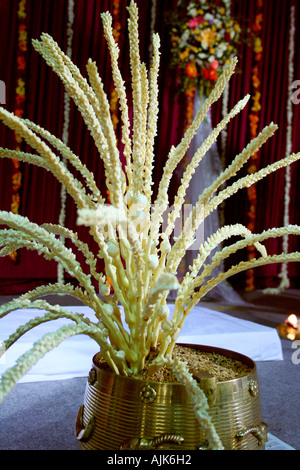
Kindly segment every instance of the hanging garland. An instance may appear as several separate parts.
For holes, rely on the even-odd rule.
[[[221,153],[220,158],[221,162],[221,166],[223,170],[226,168],[226,158],[227,140],[228,136],[227,127],[225,127],[221,133]],[[223,119],[228,113],[229,103],[229,96],[230,80],[226,86],[223,93],[222,98],[222,115]],[[218,214],[221,227],[225,225],[225,200],[219,207]],[[231,0],[224,0],[226,11],[227,16],[230,16],[231,12]],[[225,184],[221,187],[225,189]]]
[[[291,98],[293,91],[294,69],[295,47],[295,7],[291,5],[290,16],[290,24],[289,47],[288,89],[287,92],[287,125],[286,148],[286,155],[290,155],[292,152],[292,136],[293,114],[293,106]],[[291,174],[291,170],[289,167],[285,172],[285,184],[284,207],[284,226],[288,226],[290,222],[289,212],[290,204]],[[265,292],[271,294],[277,294],[290,287],[290,281],[288,275],[288,264],[284,262],[281,266],[281,271],[279,275],[281,279],[279,286],[276,288],[265,289]],[[288,253],[289,236],[283,236],[283,252]]]
[[[73,57],[72,56],[73,26],[74,20],[74,0],[69,0],[68,5],[68,13],[67,36],[67,48],[66,53],[69,58]],[[64,97],[64,120],[63,125],[62,140],[65,145],[68,145],[69,139],[69,133],[70,111],[70,98],[69,94],[65,92]],[[59,223],[62,227],[65,225],[66,213],[66,188],[62,185],[61,194],[61,209],[59,217]],[[58,263],[58,282],[64,284],[64,270],[62,266]],[[63,244],[66,240],[61,235],[60,240]],[[66,159],[64,159],[64,163],[67,164]]]
[[[185,122],[184,133],[189,128],[192,123],[193,119],[194,111],[195,91],[196,93],[195,87],[191,87],[187,90],[185,90]]]
[[[253,94],[251,110],[249,117],[250,134],[252,139],[258,136],[260,119],[261,103],[261,83],[262,61],[262,56],[263,50],[261,37],[263,21],[263,0],[257,0],[256,13],[254,23],[251,28],[252,32],[254,35],[254,64],[252,70],[252,80]],[[247,227],[251,232],[255,231],[257,200],[257,190],[255,185],[254,185],[247,189],[247,193],[249,205],[248,216],[248,223]],[[246,272],[246,291],[252,291],[255,289],[255,281],[254,270],[252,268]],[[259,152],[256,152],[251,158],[249,162],[248,171],[249,174],[255,173],[259,167],[257,163],[259,156]],[[250,245],[247,249],[249,261],[255,257],[255,247]]]
[[[26,8],[26,0],[19,0],[17,15],[18,25],[17,68],[16,73],[17,84],[16,85],[15,108],[15,115],[19,117],[23,117],[25,108],[26,94],[25,81],[26,83],[27,47],[27,25],[26,21],[27,17]],[[20,190],[22,183],[22,176],[20,160],[12,159],[13,166],[12,181],[12,188],[11,211],[18,215],[21,201],[20,194]],[[15,133],[15,138],[16,144],[15,149],[20,152],[23,139]],[[13,251],[9,256],[11,260],[15,263],[19,261],[19,254],[17,251]]]
[[[150,31],[149,51],[150,68],[152,64],[153,50],[153,41],[152,39],[155,32],[156,19],[157,11],[157,0],[152,0],[151,5],[151,12]]]
[[[225,157],[226,159],[226,154],[227,136],[228,136],[227,132],[227,128],[226,128],[222,130],[221,135],[221,159],[222,167],[224,170],[226,166]],[[230,81],[226,86],[224,90],[224,92],[222,96],[222,115],[223,119],[228,113],[229,95],[229,87]],[[224,0],[226,11],[227,16],[229,17],[231,12],[231,0]]]

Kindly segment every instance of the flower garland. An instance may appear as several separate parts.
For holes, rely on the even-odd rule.
[[[263,48],[261,36],[263,20],[263,0],[257,0],[257,5],[255,19],[251,29],[254,36],[254,64],[252,70],[252,78],[253,94],[251,110],[249,116],[250,134],[252,139],[256,138],[259,132],[259,128],[261,105],[261,79],[262,57]],[[247,228],[253,232],[255,228],[257,201],[257,191],[255,186],[252,186],[247,189],[247,194],[249,203]],[[255,290],[254,270],[250,269],[246,274],[246,290],[251,291]],[[248,171],[249,174],[253,174],[258,170],[257,161],[259,157],[259,151],[257,151],[251,158],[249,162]],[[248,246],[247,249],[249,262],[250,261],[255,258],[256,249],[252,246]]]
[[[287,126],[286,149],[286,155],[290,154],[292,150],[292,135],[293,113],[293,106],[291,98],[293,91],[294,69],[295,47],[295,6],[292,5],[290,12],[290,24],[289,47],[289,56],[288,83],[287,98]],[[285,184],[284,207],[284,226],[288,226],[290,223],[289,211],[290,203],[291,177],[291,171],[288,167],[285,172]],[[290,287],[290,281],[288,275],[288,266],[286,262],[281,265],[281,271],[279,275],[281,279],[279,286],[275,288],[265,289],[264,292],[268,294],[277,294]],[[283,238],[283,252],[288,253],[289,238],[287,234]]]
[[[17,15],[18,23],[18,38],[17,61],[17,79],[15,103],[15,114],[22,119],[24,113],[26,97],[25,81],[26,69],[27,43],[27,27],[26,20],[27,16],[26,9],[26,0],[19,0]],[[21,200],[19,192],[22,184],[22,174],[20,161],[16,159],[12,159],[13,166],[12,181],[12,188],[11,211],[16,214],[19,214],[19,211]],[[21,150],[21,146],[23,139],[15,133],[16,148],[17,152]],[[12,261],[16,263],[19,255],[17,251],[13,251],[8,255]]]
[[[293,108],[291,98],[293,90],[294,67],[295,45],[295,6],[291,6],[290,19],[290,29],[289,52],[289,60],[288,83],[287,115],[287,132],[286,155],[292,151],[292,135],[293,113]],[[291,178],[291,170],[286,168],[285,179],[286,184],[285,187],[284,210],[284,226],[288,226],[290,223],[289,212],[290,200]],[[289,287],[290,283],[288,277],[287,264],[284,263],[280,274],[281,280],[280,288],[284,289]],[[283,237],[283,252],[288,253],[288,236]]]
[[[204,0],[200,0],[190,2],[185,10],[178,9],[173,16],[171,29],[172,57],[172,65],[179,67],[181,79],[181,87],[183,91],[193,88],[197,88],[201,95],[207,96],[218,78],[225,64],[232,57],[236,54],[236,46],[240,38],[240,34],[241,30],[239,24],[229,16],[229,1],[217,0],[208,2]]]
[[[149,51],[149,57],[150,65],[152,65],[153,51],[153,40],[152,42],[153,35],[155,32],[156,19],[157,11],[157,0],[152,0],[151,3],[151,12],[150,31]]]
[[[221,160],[221,168],[224,170],[226,167],[226,155],[227,143],[228,133],[227,128],[224,128],[221,133],[221,139],[220,143],[221,147],[220,162]],[[230,81],[225,88],[222,98],[222,115],[223,119],[228,113],[229,105],[229,95]],[[225,226],[225,201],[220,206],[218,213],[219,221],[221,226]],[[225,0],[226,8],[227,15],[229,16],[231,12],[231,0]]]
[[[221,134],[221,160],[223,170],[226,166],[225,158],[226,154],[227,135],[228,137],[227,129],[224,129]],[[229,96],[229,83],[228,83],[224,91],[224,93],[222,97],[222,117],[224,117],[228,114]],[[229,17],[231,10],[231,0],[224,0],[224,2],[226,6],[226,12]]]
[[[67,36],[67,49],[66,53],[69,58],[73,57],[72,56],[72,46],[73,34],[74,12],[74,0],[69,0],[68,5],[68,13]],[[62,140],[65,145],[68,145],[69,137],[70,108],[70,98],[69,94],[65,91],[64,98],[64,120],[63,125]],[[59,217],[59,224],[64,227],[66,216],[66,190],[64,186],[62,186],[61,191],[61,209]],[[59,263],[57,272],[58,278],[58,282],[64,284],[64,269]],[[60,240],[63,244],[65,240],[63,235],[60,236]],[[64,159],[65,165],[66,163],[66,159]]]

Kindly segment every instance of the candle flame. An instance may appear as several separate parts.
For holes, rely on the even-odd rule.
[[[296,315],[294,314],[292,314],[286,319],[285,323],[291,326],[296,329],[298,329],[298,320]]]
[[[288,333],[287,335],[287,339],[292,340],[292,341],[295,340],[296,336],[296,334],[294,333]]]

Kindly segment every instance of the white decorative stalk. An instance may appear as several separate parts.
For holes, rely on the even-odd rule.
[[[171,365],[181,382],[186,386],[194,404],[195,415],[207,434],[211,449],[223,448],[209,415],[204,394],[189,374],[184,364],[172,357],[173,349],[187,315],[209,290],[222,281],[243,270],[272,263],[300,261],[300,253],[284,253],[270,257],[262,244],[267,238],[300,234],[300,227],[289,225],[254,235],[240,224],[222,227],[201,245],[197,257],[180,284],[177,278],[177,269],[182,258],[194,240],[196,230],[209,214],[238,190],[248,187],[280,168],[286,168],[300,158],[300,153],[289,156],[238,180],[221,190],[223,183],[234,177],[247,161],[278,128],[271,122],[232,162],[210,186],[203,191],[177,237],[173,239],[175,223],[184,204],[184,198],[195,169],[207,150],[227,124],[247,103],[248,95],[226,115],[196,152],[184,174],[165,228],[163,224],[163,216],[168,207],[168,193],[174,171],[183,159],[197,130],[212,104],[219,99],[235,69],[237,60],[233,59],[225,66],[221,76],[179,144],[170,150],[152,209],[151,204],[153,179],[152,172],[155,160],[154,147],[158,118],[158,78],[160,54],[160,41],[158,35],[153,35],[153,55],[149,72],[139,56],[138,10],[133,0],[129,7],[129,28],[130,62],[132,76],[133,114],[132,132],[130,128],[126,90],[118,65],[119,48],[114,39],[111,14],[107,13],[101,15],[104,32],[110,54],[113,80],[121,114],[123,152],[126,162],[124,171],[110,113],[109,104],[96,64],[90,59],[87,63],[88,80],[83,77],[79,69],[48,34],[42,34],[40,41],[34,40],[33,45],[63,82],[67,92],[78,108],[103,162],[107,187],[110,195],[110,204],[106,204],[92,174],[68,146],[66,132],[62,141],[28,120],[21,119],[0,107],[0,118],[3,123],[19,134],[32,149],[32,154],[0,148],[0,158],[6,157],[37,165],[51,172],[74,200],[78,213],[78,224],[87,226],[97,249],[92,254],[88,243],[82,242],[75,231],[63,226],[65,221],[63,216],[60,224],[34,224],[25,217],[0,210],[0,225],[5,227],[0,230],[0,256],[5,256],[19,248],[35,250],[46,259],[58,262],[73,278],[77,285],[57,283],[39,287],[0,307],[0,318],[19,308],[35,308],[45,312],[20,326],[3,344],[1,354],[25,333],[40,323],[65,317],[73,323],[43,337],[10,369],[3,374],[0,384],[0,402],[16,383],[43,355],[71,335],[87,334],[96,341],[106,362],[115,373],[130,376],[140,373],[151,353],[156,352],[149,365],[149,375],[166,364]],[[39,298],[54,293],[74,295],[95,312],[96,321],[92,322],[79,313],[75,314],[59,306],[53,306]],[[214,267],[248,245],[254,245],[259,253],[259,258],[233,266],[216,277],[212,276]],[[169,290],[178,290],[172,317],[167,302]],[[234,236],[242,237],[238,242],[222,248],[222,242]],[[99,273],[98,259],[102,260],[105,270]],[[215,249],[210,264],[206,264],[208,256]],[[69,241],[73,248],[65,248],[64,239]],[[83,256],[83,264],[78,261],[77,251]],[[73,173],[74,167],[81,176],[77,179]]]
[[[68,5],[68,12],[67,35],[67,55],[71,60],[72,54],[73,27],[74,17],[74,0],[69,0]],[[64,94],[64,117],[62,139],[63,142],[67,147],[69,139],[69,130],[70,108],[70,96],[66,91]],[[59,219],[59,223],[62,227],[65,225],[66,211],[66,190],[63,185],[61,188],[61,209]],[[58,283],[64,283],[64,272],[60,264],[58,266]],[[61,241],[64,242],[63,236],[60,237]],[[64,160],[65,166],[66,164],[66,160]]]

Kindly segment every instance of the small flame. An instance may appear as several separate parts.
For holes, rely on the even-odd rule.
[[[288,333],[287,335],[287,339],[294,341],[296,337],[296,334],[294,333]]]
[[[294,314],[292,314],[286,319],[285,323],[291,326],[296,329],[298,329],[298,320],[296,315]]]

